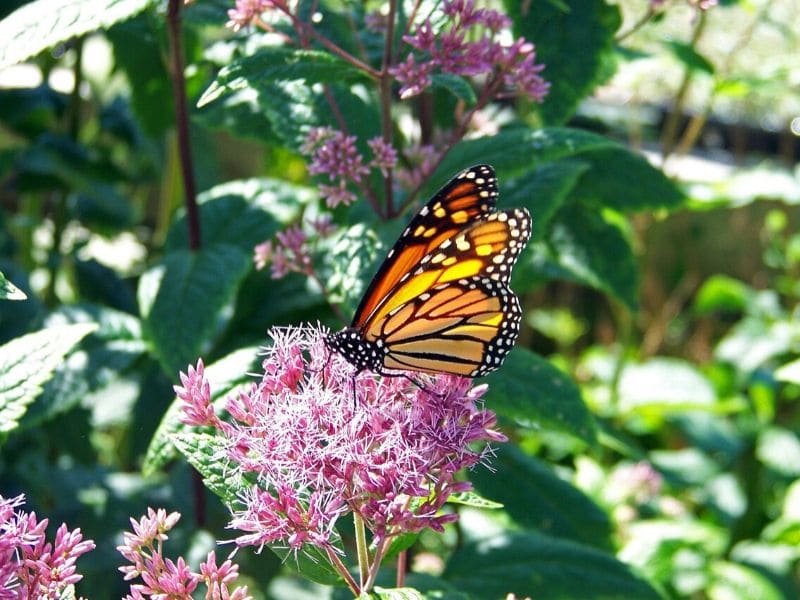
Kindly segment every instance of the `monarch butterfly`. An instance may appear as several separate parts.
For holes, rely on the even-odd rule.
[[[419,210],[390,251],[366,291],[355,313],[351,326],[324,338],[327,347],[339,353],[359,371],[367,369],[383,375],[397,376],[409,371],[478,377],[497,369],[517,340],[522,313],[518,299],[508,286],[513,265],[530,238],[531,220],[527,209],[494,211],[498,194],[495,173],[490,165],[476,165],[457,174]]]

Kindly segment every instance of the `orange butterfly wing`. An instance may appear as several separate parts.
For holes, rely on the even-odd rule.
[[[494,170],[489,165],[479,165],[464,170],[448,182],[413,218],[389,253],[368,287],[354,315],[352,327],[362,327],[402,278],[416,267],[423,258],[444,241],[454,236],[471,222],[489,215],[494,209],[498,193]]]
[[[435,373],[442,372],[474,377],[483,375],[499,367],[517,339],[522,313],[518,299],[508,285],[512,268],[530,236],[531,227],[529,213],[522,208],[494,214],[472,225],[456,236],[442,243],[437,250],[425,256],[415,270],[402,278],[362,330],[363,339],[384,348],[384,374],[399,370],[412,370]]]
[[[518,299],[508,286],[512,268],[531,235],[530,214],[524,209],[494,212],[497,195],[496,178],[490,165],[479,165],[460,172],[417,213],[389,253],[370,285],[357,310],[351,326],[326,338],[327,347],[340,353],[359,370],[367,369],[386,375],[398,375],[407,370],[435,373],[448,373],[472,377],[481,376],[498,368],[518,337],[522,314]]]

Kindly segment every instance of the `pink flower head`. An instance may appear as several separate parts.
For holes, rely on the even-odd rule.
[[[470,484],[456,480],[456,472],[485,460],[488,443],[506,440],[496,429],[495,415],[476,406],[487,386],[472,387],[472,380],[448,375],[433,376],[415,375],[423,388],[403,378],[388,378],[362,373],[356,377],[345,358],[326,349],[324,342],[325,331],[318,328],[275,328],[269,333],[274,340],[263,361],[264,374],[260,382],[227,402],[230,421],[219,424],[217,433],[223,439],[227,461],[247,480],[258,483],[242,491],[229,527],[238,530],[237,545],[277,544],[297,550],[310,543],[329,552],[337,552],[335,528],[339,516],[352,512],[361,516],[378,541],[401,533],[429,528],[440,531],[445,524],[456,519],[456,515],[439,512],[451,493],[467,490]],[[195,384],[189,390],[203,389]]]
[[[313,129],[309,132],[303,148],[312,153],[312,159],[308,171],[313,175],[327,175],[330,181],[341,178],[348,179],[354,182],[359,182],[369,171],[355,145],[356,137],[347,135],[340,131],[336,131],[329,128]]]
[[[509,46],[501,43],[499,34],[507,31],[512,23],[508,16],[493,9],[477,9],[474,0],[445,0],[442,4],[442,13],[447,20],[435,29],[430,19],[426,19],[415,27],[412,33],[404,36],[403,40],[417,51],[417,55],[410,53],[405,60],[392,67],[388,72],[401,83],[400,97],[404,99],[420,93],[431,85],[431,76],[437,71],[463,76],[490,76],[489,81],[497,81],[503,87],[540,102],[549,88],[539,74],[544,67],[534,62],[533,45],[522,39]],[[498,89],[496,93],[502,93],[504,89]]]
[[[308,243],[308,237],[300,225],[294,225],[281,232],[277,233],[275,242],[268,240],[259,244],[254,248],[253,259],[257,270],[261,270],[269,264],[271,268],[271,275],[273,279],[280,279],[290,272],[296,272],[308,275],[312,273],[312,260]]]
[[[233,600],[249,600],[246,587],[229,589],[238,577],[238,567],[227,560],[222,565],[217,566],[214,552],[210,552],[198,573],[193,572],[182,557],[174,561],[163,556],[163,542],[168,539],[167,534],[181,518],[178,512],[168,513],[163,509],[148,508],[148,513],[139,520],[130,519],[133,531],[123,533],[124,544],[116,548],[130,564],[119,568],[125,574],[125,581],[139,579],[140,582],[132,583],[126,600],[180,598],[190,598],[200,583],[204,583],[208,589],[206,597]]]
[[[369,163],[371,167],[379,168],[385,177],[388,176],[388,170],[394,168],[397,161],[397,155],[396,151],[391,145],[386,143],[381,137],[376,137],[371,139],[367,142],[374,155],[373,159]]]
[[[79,529],[70,531],[64,523],[57,529],[54,542],[47,542],[45,535],[48,519],[37,520],[36,514],[13,510],[24,503],[24,495],[10,499],[0,498],[0,593],[9,590],[14,590],[13,598],[57,598],[68,587],[80,581],[83,577],[76,571],[76,562],[79,557],[95,548],[94,541],[84,539]]]
[[[228,9],[228,16],[229,20],[225,25],[234,31],[238,31],[243,28],[249,25],[264,12],[278,8],[285,10],[286,6],[285,0],[236,0],[234,9]]]
[[[405,61],[397,64],[389,69],[389,73],[402,84],[400,91],[400,98],[405,99],[419,94],[429,87],[431,83],[430,75],[435,66],[434,62],[429,62],[417,63],[413,54],[409,54]]]

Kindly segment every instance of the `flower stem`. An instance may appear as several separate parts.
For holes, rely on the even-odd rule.
[[[329,560],[336,570],[341,574],[347,585],[355,597],[360,596],[360,590],[358,585],[349,572],[347,568],[333,549],[327,546],[326,545],[325,550]]]
[[[362,593],[365,589],[365,586],[369,579],[369,559],[366,536],[364,520],[358,513],[354,513],[354,525],[358,560],[360,581]]]

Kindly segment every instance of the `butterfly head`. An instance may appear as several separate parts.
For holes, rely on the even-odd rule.
[[[354,327],[348,327],[338,332],[327,335],[323,341],[329,350],[336,352],[347,359],[358,371],[368,370],[380,373],[383,369],[383,362],[385,351],[382,342],[371,342],[365,339],[362,332]]]

